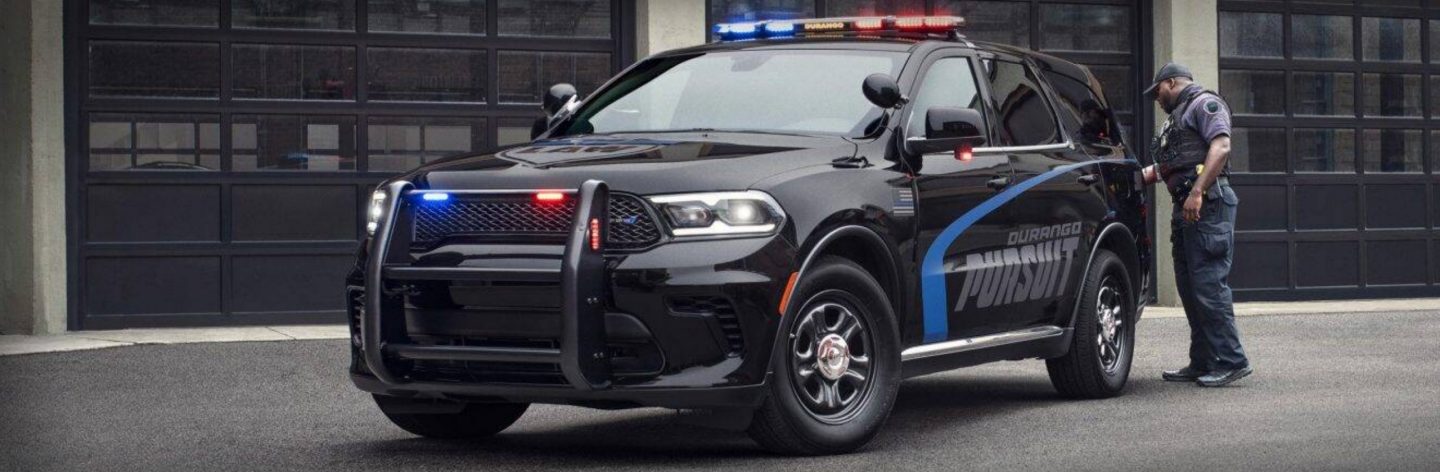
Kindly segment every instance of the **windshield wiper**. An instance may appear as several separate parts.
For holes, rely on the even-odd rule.
[[[656,130],[645,130],[623,131],[610,132],[604,134],[659,134],[682,133],[745,133],[787,136],[810,137],[829,137],[833,135],[818,133],[811,133],[789,132],[766,130],[744,129],[692,128],[688,129]]]

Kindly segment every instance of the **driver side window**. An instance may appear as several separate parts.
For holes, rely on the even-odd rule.
[[[906,137],[925,137],[926,111],[934,107],[949,107],[968,108],[983,112],[981,101],[970,61],[962,57],[940,58],[926,71],[918,91],[912,99],[912,104],[906,132]]]

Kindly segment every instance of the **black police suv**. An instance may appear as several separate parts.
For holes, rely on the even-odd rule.
[[[428,438],[478,437],[495,434],[518,420],[532,402],[604,408],[661,407],[689,410],[684,418],[747,431],[766,449],[795,454],[832,454],[859,448],[875,435],[893,407],[902,378],[998,360],[1045,359],[1054,387],[1065,397],[1096,398],[1120,395],[1128,377],[1151,251],[1140,172],[1094,76],[1083,66],[1017,48],[965,40],[962,19],[885,17],[718,24],[719,42],[647,57],[581,100],[564,84],[554,87],[535,141],[488,154],[440,160],[383,183],[371,197],[369,237],[349,281],[354,383],[400,428]]]

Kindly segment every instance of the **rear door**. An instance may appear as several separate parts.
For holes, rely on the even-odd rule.
[[[917,213],[919,224],[925,342],[936,342],[998,332],[997,320],[1004,318],[1001,308],[992,302],[997,293],[995,280],[987,278],[1008,233],[1014,229],[1014,221],[1003,211],[976,213],[977,219],[968,222],[965,217],[997,194],[996,183],[1002,185],[1012,177],[1008,156],[997,154],[975,154],[969,160],[959,160],[953,151],[924,155],[913,163],[919,203]],[[964,107],[984,111],[984,100],[979,85],[978,59],[970,51],[957,49],[932,53],[919,77],[921,81],[906,111],[906,138],[924,137],[925,133],[925,112],[932,107]]]
[[[1108,211],[1098,167],[1088,154],[1075,145],[1059,125],[1049,93],[1033,69],[1019,58],[1001,55],[988,64],[985,82],[989,89],[990,105],[997,116],[993,127],[1000,153],[1006,156],[1014,172],[1012,185],[1022,190],[1007,206],[1016,228],[1005,237],[1005,252],[1015,254],[1017,267],[1006,281],[1004,294],[997,302],[1006,308],[1005,327],[1015,329],[1065,319],[1088,259],[1091,242]]]

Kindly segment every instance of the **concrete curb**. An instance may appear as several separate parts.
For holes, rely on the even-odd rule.
[[[1391,312],[1440,311],[1440,298],[1359,300],[1331,301],[1279,302],[1252,302],[1235,304],[1236,316],[1320,314]],[[1161,318],[1184,317],[1184,310],[1179,307],[1170,307],[1152,306],[1146,308],[1143,318]]]
[[[348,327],[344,325],[294,325],[281,326],[214,328],[132,329],[108,331],[81,331],[55,335],[26,336],[22,335],[0,335],[0,356],[83,350],[149,344],[177,344],[200,343],[344,339],[349,337]]]
[[[54,335],[29,336],[23,335],[0,335],[0,356],[72,351],[150,344],[177,344],[200,343],[346,339],[350,335],[345,325],[293,325],[289,326],[238,327],[226,328],[181,328],[135,329],[108,331],[83,331]],[[1236,316],[1286,315],[1385,312],[1440,311],[1440,298],[1418,299],[1290,302],[1256,302],[1235,304]],[[1152,306],[1145,309],[1144,318],[1184,318],[1183,308]]]

